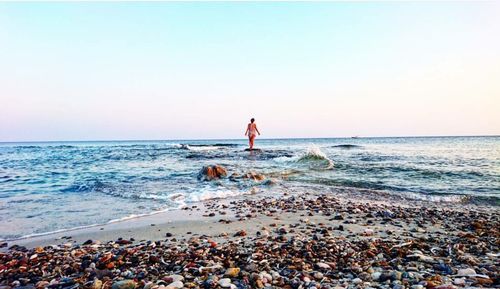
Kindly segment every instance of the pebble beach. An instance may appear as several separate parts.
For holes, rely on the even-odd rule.
[[[0,289],[46,288],[59,289],[82,288],[105,289],[227,288],[441,288],[500,287],[499,270],[499,231],[500,214],[498,210],[473,204],[443,203],[407,199],[368,190],[339,190],[334,194],[288,194],[205,201],[187,206],[182,209],[110,225],[53,234],[3,243],[0,255]]]

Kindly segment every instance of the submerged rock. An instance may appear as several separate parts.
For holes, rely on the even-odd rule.
[[[227,176],[227,172],[225,168],[219,165],[210,165],[202,168],[198,174],[198,179],[201,180],[206,181],[210,181],[215,179],[219,179]]]
[[[243,151],[249,151],[258,152],[262,152],[262,149],[255,148],[251,149],[249,148],[247,148]]]

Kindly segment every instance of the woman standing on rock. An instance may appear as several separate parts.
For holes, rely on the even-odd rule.
[[[255,120],[253,117],[250,121],[249,125],[248,123],[247,129],[245,133],[245,137],[246,136],[248,135],[249,139],[249,149],[252,150],[253,150],[254,142],[254,140],[257,134],[260,135],[260,133],[256,125]]]

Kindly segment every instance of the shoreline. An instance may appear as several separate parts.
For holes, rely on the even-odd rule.
[[[267,196],[257,195],[241,198],[209,200],[180,209],[95,227],[13,241],[0,254],[0,273],[0,286],[4,289],[26,286],[58,288],[128,289],[135,288],[151,289],[158,288],[262,288],[271,286],[275,288],[307,288],[362,287],[414,288],[495,287],[500,286],[498,273],[500,212],[495,209],[474,205],[401,200],[386,196],[354,191],[344,192],[340,190],[337,194],[316,194]],[[51,268],[45,256],[49,256],[63,264],[81,264],[63,274],[66,279],[53,274],[37,275],[39,268]],[[18,263],[10,265],[15,260],[27,260],[23,267]],[[143,261],[134,264],[136,257]],[[21,270],[25,266],[31,274]]]
[[[94,239],[102,241],[110,241],[120,234],[129,235],[133,238],[138,235],[130,230],[138,230],[156,239],[161,239],[158,233],[154,233],[155,229],[150,227],[159,226],[158,231],[183,223],[197,224],[208,223],[212,220],[206,216],[208,211],[212,212],[211,207],[218,204],[228,206],[233,202],[257,199],[267,197],[265,193],[261,194],[250,193],[226,198],[215,198],[186,204],[181,207],[155,211],[132,217],[128,216],[100,224],[95,224],[74,228],[62,229],[50,232],[29,235],[11,239],[0,239],[0,244],[9,244],[0,248],[0,252],[5,251],[7,246],[16,245],[30,247],[66,244],[70,241],[75,244],[82,243],[89,239]],[[346,199],[354,198],[353,202],[358,203],[366,202],[386,204],[392,202],[399,206],[417,205],[422,206],[429,205],[435,207],[446,205],[458,210],[472,207],[476,210],[497,210],[494,206],[490,207],[481,204],[463,203],[456,201],[439,201],[432,201],[431,195],[428,199],[415,198],[410,195],[397,195],[383,191],[345,187],[334,187],[332,191],[337,193],[340,197]],[[227,219],[235,220],[234,213],[230,211],[225,213]],[[453,195],[448,198],[453,199],[466,196]],[[284,195],[278,195],[278,198],[288,197],[288,192]],[[317,191],[314,195],[320,195]],[[377,198],[383,199],[377,202]]]

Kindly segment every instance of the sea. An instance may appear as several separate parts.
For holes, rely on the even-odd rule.
[[[0,239],[8,240],[75,228],[120,221],[183,207],[204,200],[226,198],[243,198],[248,194],[299,193],[314,190],[334,193],[336,188],[358,190],[367,190],[446,204],[450,202],[477,203],[497,209],[500,204],[500,136],[478,137],[426,137],[279,139],[257,139],[256,144],[260,151],[247,152],[247,140],[121,141],[0,143]],[[228,177],[214,181],[199,180],[198,175],[203,166],[216,164],[226,167]],[[264,181],[240,178],[230,178],[231,174],[244,175],[252,172],[265,175]]]

